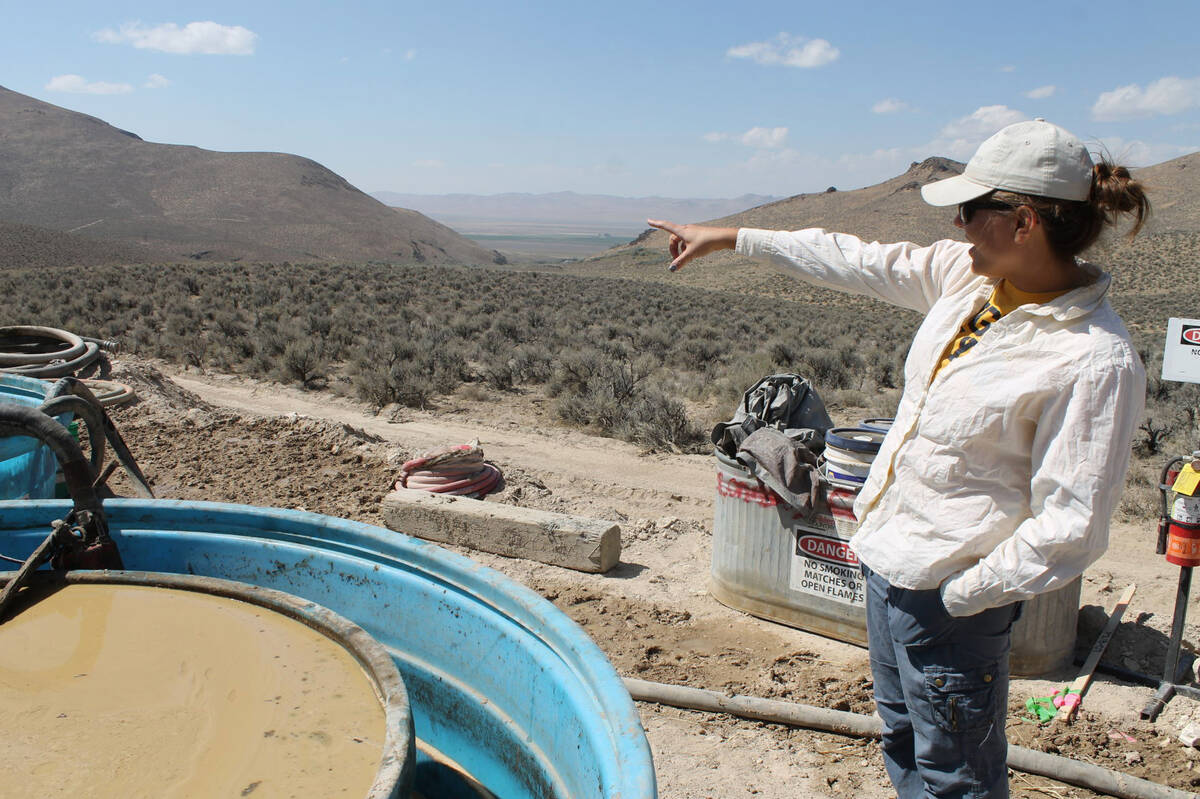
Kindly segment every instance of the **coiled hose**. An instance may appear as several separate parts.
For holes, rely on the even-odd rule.
[[[485,462],[477,439],[468,444],[452,446],[430,451],[404,463],[396,487],[480,498],[495,490],[500,485],[502,477],[500,471],[494,466]]]
[[[74,374],[92,364],[99,356],[101,345],[112,343],[82,337],[64,330],[40,326],[9,326],[0,328],[0,370],[32,377],[48,378],[61,377]]]

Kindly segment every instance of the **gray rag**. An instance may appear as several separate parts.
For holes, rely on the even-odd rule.
[[[803,442],[790,437],[786,432],[763,426],[746,437],[737,451],[736,458],[750,473],[792,507],[806,516],[811,515],[820,503],[823,492],[816,455]]]
[[[744,441],[759,428],[766,427],[782,430],[795,440],[802,440],[814,452],[818,453],[824,449],[824,432],[833,425],[821,399],[808,380],[796,374],[787,373],[766,376],[745,392],[741,402],[730,421],[717,424],[711,432],[711,440],[722,453],[733,458]]]

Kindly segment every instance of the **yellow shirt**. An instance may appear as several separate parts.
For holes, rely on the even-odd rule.
[[[1006,314],[1018,307],[1029,303],[1040,304],[1047,303],[1071,289],[1067,289],[1056,291],[1035,293],[1022,291],[1014,287],[1005,280],[1000,280],[980,310],[966,320],[946,348],[934,374],[954,359],[963,355],[973,347],[992,324]]]

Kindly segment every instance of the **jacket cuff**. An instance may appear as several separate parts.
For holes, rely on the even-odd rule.
[[[737,254],[753,258],[760,258],[768,256],[774,249],[771,245],[774,231],[761,229],[745,228],[739,228],[735,249]]]
[[[960,573],[944,580],[939,589],[942,603],[948,614],[953,617],[960,617],[972,615],[986,608],[974,607],[979,603],[974,603],[958,589],[962,586],[956,586]]]

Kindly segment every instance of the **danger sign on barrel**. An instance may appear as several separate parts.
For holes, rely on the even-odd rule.
[[[1200,383],[1200,320],[1175,318],[1169,318],[1163,360],[1162,379],[1184,382]]]
[[[857,556],[845,540],[797,530],[795,555],[792,560],[789,581],[791,589],[849,605],[865,606],[863,577]]]

